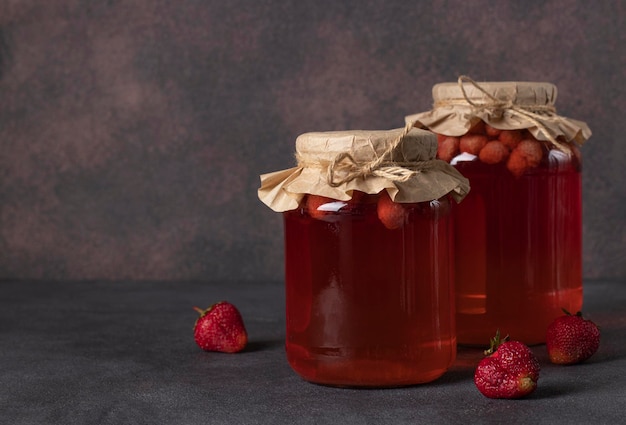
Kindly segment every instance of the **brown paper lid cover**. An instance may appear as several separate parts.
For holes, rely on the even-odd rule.
[[[407,127],[403,129],[385,130],[362,130],[304,133],[296,139],[296,156],[298,163],[297,167],[262,175],[258,197],[274,211],[281,212],[295,209],[307,193],[345,201],[351,199],[354,190],[374,195],[385,189],[395,202],[420,202],[433,200],[449,194],[459,201],[470,191],[468,181],[453,167],[443,161],[435,159],[437,148],[436,136],[428,131]]]
[[[558,148],[562,143],[558,141],[584,143],[591,135],[591,131],[585,122],[557,115],[555,105],[557,94],[557,88],[554,84],[545,82],[476,82],[467,77],[460,77],[458,83],[442,83],[434,85],[432,91],[434,103],[432,110],[407,116],[405,120],[419,128],[426,128],[437,133],[452,136],[459,136],[464,134],[474,125],[481,120],[495,128],[505,130],[528,129],[536,139],[553,142]]]

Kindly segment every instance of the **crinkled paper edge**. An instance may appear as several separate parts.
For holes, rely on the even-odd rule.
[[[336,187],[330,187],[320,174],[319,170],[297,167],[261,175],[261,185],[258,191],[258,198],[275,212],[283,212],[296,209],[306,194],[322,196],[344,201],[351,199],[353,191],[357,190],[369,194],[377,194],[383,190],[387,191],[394,202],[407,203],[422,202],[440,198],[449,194],[459,203],[470,190],[469,181],[458,172],[455,168],[444,162],[437,160],[434,169],[419,172],[405,182],[395,182],[379,177],[358,178]]]
[[[494,119],[487,109],[477,110],[469,105],[451,105],[436,108],[432,110],[407,116],[404,120],[419,128],[425,128],[437,133],[449,136],[460,136],[466,133],[475,124],[481,120],[495,128],[504,130],[523,129],[528,129],[537,140],[549,140],[548,136],[544,134],[543,130],[530,120],[505,110],[503,116],[499,119]],[[585,122],[561,116],[548,116],[540,122],[551,132],[553,137],[564,137],[566,141],[581,145],[592,136],[592,132]]]

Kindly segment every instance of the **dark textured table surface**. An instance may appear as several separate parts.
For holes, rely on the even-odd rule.
[[[528,423],[611,424],[624,423],[626,408],[626,281],[594,281],[585,283],[585,313],[603,329],[600,351],[586,363],[570,367],[549,364],[544,346],[532,347],[543,365],[538,388],[529,398],[518,400],[492,400],[481,396],[472,383],[473,368],[481,355],[480,350],[460,348],[457,361],[450,371],[433,383],[406,388],[377,390],[340,389],[310,384],[300,379],[288,366],[283,349],[284,329],[284,297],[281,283],[103,282],[0,282],[0,424],[315,424],[492,423],[523,424]],[[248,348],[240,354],[205,353],[193,341],[192,328],[196,315],[191,306],[205,307],[224,298],[239,306],[251,337]]]

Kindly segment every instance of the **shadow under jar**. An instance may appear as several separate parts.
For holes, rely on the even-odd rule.
[[[436,107],[431,111],[406,118],[416,125],[426,127],[438,134],[438,158],[451,162],[470,182],[472,191],[454,213],[455,240],[457,331],[459,344],[487,346],[498,328],[502,334],[529,344],[544,343],[547,326],[566,309],[571,312],[580,311],[583,300],[582,275],[582,234],[581,157],[579,147],[591,134],[585,123],[558,116],[554,107],[557,87],[548,83],[503,82],[497,83],[479,83],[461,80],[457,83],[438,84],[432,89]]]

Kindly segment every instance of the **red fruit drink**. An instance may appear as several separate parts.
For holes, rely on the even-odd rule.
[[[457,169],[470,180],[471,190],[463,202],[455,208],[456,277],[458,336],[460,343],[484,345],[494,330],[499,328],[503,334],[530,344],[544,343],[546,329],[553,319],[562,314],[562,308],[578,312],[582,306],[582,234],[580,161],[574,156],[567,156],[558,150],[546,151],[539,165],[526,171],[519,177],[514,176],[504,163],[490,165],[477,160],[456,162]]]
[[[579,311],[583,302],[582,276],[581,156],[577,145],[582,143],[592,134],[585,123],[555,115],[556,86],[548,83],[506,82],[492,83],[477,83],[466,77],[460,77],[458,83],[446,83],[433,86],[434,109],[430,111],[407,117],[407,121],[418,127],[427,128],[438,134],[438,157],[453,164],[470,182],[471,192],[454,210],[457,335],[460,345],[484,345],[498,329],[502,334],[527,344],[544,343],[547,326],[565,310]]]
[[[284,213],[286,280],[286,348],[288,360],[293,369],[305,379],[313,382],[341,386],[399,386],[431,381],[442,375],[455,360],[456,344],[454,324],[454,304],[450,203],[447,198],[429,202],[401,205],[407,217],[399,228],[386,228],[377,212],[377,195],[362,196],[359,203],[334,202],[328,203],[324,216],[313,219],[304,206]]]

